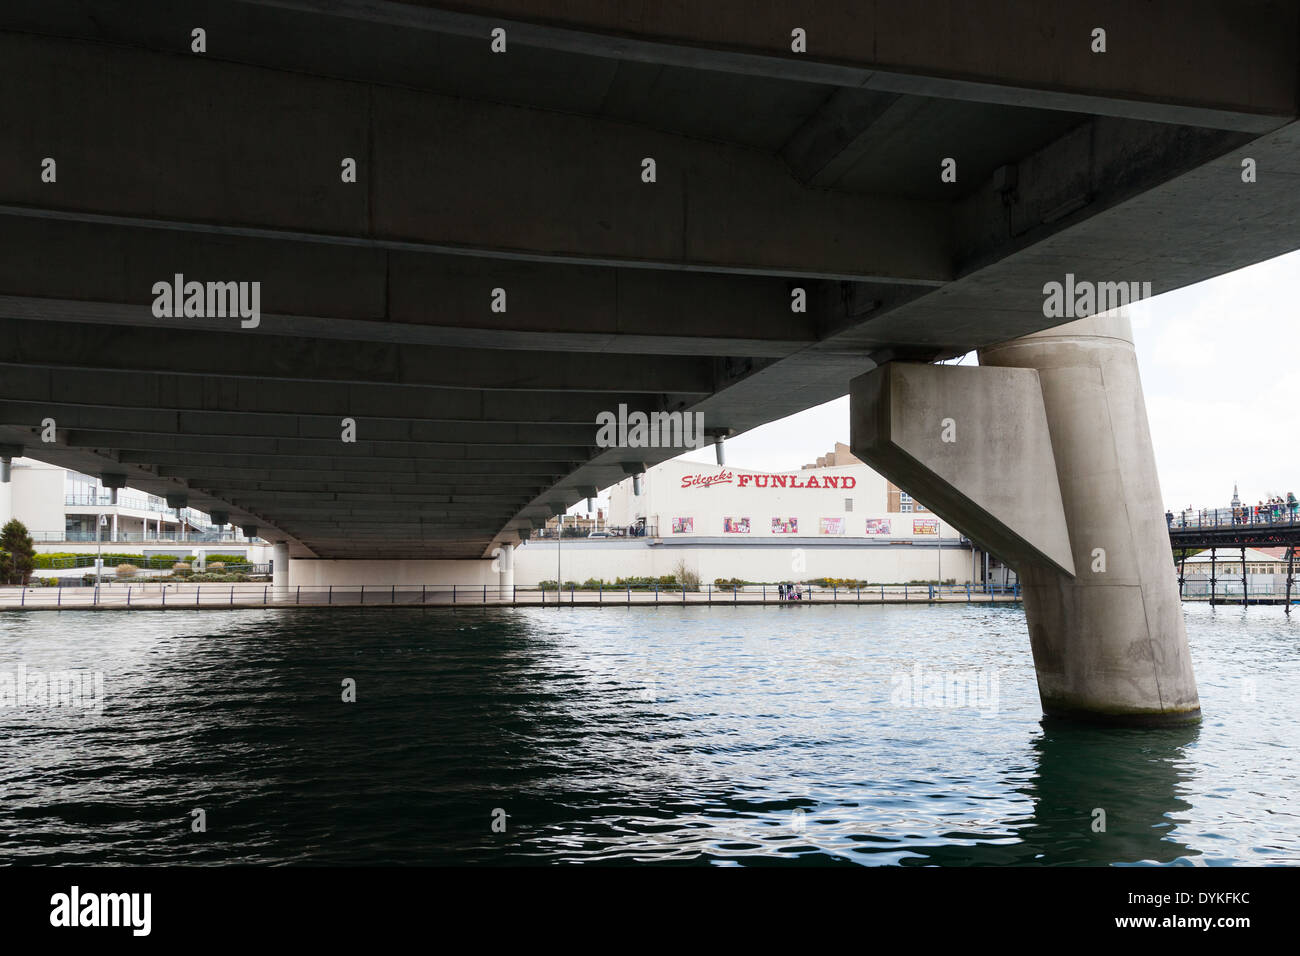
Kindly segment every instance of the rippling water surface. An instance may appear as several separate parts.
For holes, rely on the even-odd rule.
[[[1206,720],[1193,729],[1156,731],[1082,729],[1042,723],[1023,614],[1017,607],[677,607],[589,610],[273,610],[0,614],[0,672],[101,671],[105,682],[102,713],[11,706],[0,709],[0,863],[262,863],[354,864],[620,862],[743,864],[1259,864],[1300,862],[1297,748],[1300,736],[1300,625],[1273,608],[1185,608]],[[357,702],[341,702],[343,679],[356,680]],[[193,809],[206,812],[207,832],[192,832]]]

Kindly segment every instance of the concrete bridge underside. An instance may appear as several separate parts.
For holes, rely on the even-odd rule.
[[[1300,18],[1295,0],[1007,1],[994,13],[948,2],[652,5],[524,0],[234,0],[99,2],[8,0],[0,15],[0,447],[227,513],[304,558],[485,558],[566,506],[677,450],[596,448],[596,414],[616,410],[703,412],[707,428],[741,432],[854,390],[855,445],[886,473],[922,481],[950,522],[972,524],[1030,570],[1030,630],[1047,710],[1190,715],[1198,706],[1180,622],[1174,627],[1150,538],[1159,498],[1134,363],[1122,324],[1025,339],[1067,320],[1043,316],[1046,282],[1148,282],[1156,294],[1300,248]],[[906,428],[925,400],[971,400],[974,419],[996,423],[998,382],[1021,397],[1005,440],[1059,473],[1059,489],[1040,483],[1048,530],[1017,528],[998,498],[997,460],[953,457]],[[261,282],[261,319],[154,317],[154,284],[180,274],[188,280]],[[924,374],[925,364],[978,348],[992,363],[976,381]],[[1142,625],[1113,645],[1095,635],[1122,601],[1136,601]],[[1136,494],[1140,513],[1110,524],[1097,489]],[[1083,587],[1110,547],[1115,593]],[[1132,450],[1095,475],[1083,447]],[[1157,672],[1112,695],[1139,657]],[[340,441],[345,418],[356,420],[356,442]],[[46,418],[58,423],[55,443],[40,441]]]

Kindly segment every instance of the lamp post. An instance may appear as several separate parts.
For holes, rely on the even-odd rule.
[[[937,574],[937,584],[940,588],[943,582],[942,579],[942,522],[938,520],[936,515],[937,527],[938,561]]]

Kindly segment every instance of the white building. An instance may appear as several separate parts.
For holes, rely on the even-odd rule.
[[[27,458],[13,458],[0,525],[14,516],[27,527],[38,552],[93,552],[100,546],[113,545],[112,550],[150,555],[223,553],[244,556],[254,563],[263,563],[270,548],[260,539],[248,539],[236,528],[214,529],[208,515],[191,508],[170,509],[163,498],[130,488],[119,489],[115,495],[99,479]]]
[[[961,583],[984,580],[984,555],[956,530],[877,474],[839,443],[834,452],[793,472],[768,472],[737,466],[719,466],[673,460],[649,469],[638,483],[630,478],[609,489],[609,526],[626,534],[611,538],[563,538],[558,573],[554,538],[534,539],[520,548],[515,557],[516,581],[522,586],[556,578],[581,583],[591,578],[612,582],[618,577],[658,577],[672,574],[682,562],[706,584],[722,577],[760,582],[805,581],[831,577],[888,584],[938,580]]]

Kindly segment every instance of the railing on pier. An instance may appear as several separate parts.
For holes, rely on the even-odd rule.
[[[595,540],[649,538],[658,537],[657,524],[638,524],[624,526],[579,526],[565,525],[559,537],[563,540],[572,539],[590,539]],[[530,540],[553,540],[557,538],[557,529],[552,526],[531,531]]]
[[[776,585],[748,585],[736,588],[705,585],[698,587],[616,587],[576,588],[506,587],[490,585],[353,585],[276,587],[273,582],[221,584],[136,580],[74,585],[0,588],[0,609],[153,608],[285,607],[294,606],[500,606],[529,607],[719,605],[768,605],[809,606],[829,604],[922,603],[1007,603],[1020,600],[1019,583],[1008,587],[973,585],[861,585],[846,587],[801,586],[793,590]]]

